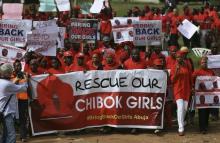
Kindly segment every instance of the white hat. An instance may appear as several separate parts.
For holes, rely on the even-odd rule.
[[[9,63],[4,63],[4,64],[0,66],[0,72],[2,76],[8,75],[12,74],[13,70],[13,66]]]

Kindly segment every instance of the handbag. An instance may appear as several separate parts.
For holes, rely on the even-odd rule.
[[[2,123],[4,119],[4,113],[6,109],[6,108],[10,101],[13,95],[14,94],[10,95],[10,96],[3,109],[0,113],[0,122]]]

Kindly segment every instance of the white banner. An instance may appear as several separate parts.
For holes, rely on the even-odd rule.
[[[127,41],[133,41],[133,23],[137,22],[140,19],[137,17],[113,17],[115,18],[111,20],[111,22],[113,29],[112,28],[114,40],[115,43],[119,43]]]
[[[19,48],[9,45],[4,44],[0,44],[0,56],[1,60],[6,61],[4,62],[9,61],[13,61],[17,59],[19,59],[19,60],[25,55],[26,51],[20,48]]]
[[[198,27],[196,26],[186,19],[182,22],[183,23],[179,25],[178,28],[177,28],[180,33],[188,39],[192,39],[191,38],[194,34],[194,33],[198,31]]]
[[[34,101],[29,110],[30,119],[33,135],[48,134],[61,130],[65,131],[85,129],[86,128],[108,126],[114,127],[152,129],[163,129],[163,116],[167,85],[167,74],[161,70],[143,70],[123,70],[101,71],[75,72],[65,74],[53,75],[49,75],[45,74],[32,77],[30,79]]]
[[[32,21],[30,20],[0,20],[0,43],[3,44],[8,44],[12,45],[19,44],[25,46],[27,38],[27,32],[30,32],[32,27]]]
[[[70,11],[70,4],[69,0],[55,0],[59,11]]]
[[[121,43],[127,41],[132,41],[133,43],[133,27],[130,27],[126,28],[118,28],[111,30],[113,31],[114,43]]]
[[[91,8],[90,9],[90,13],[100,13],[104,5],[103,6],[103,2],[106,0],[94,0],[94,2]]]
[[[3,15],[2,19],[22,19],[23,5],[24,4],[16,3],[4,3],[3,6],[3,11],[4,15]]]
[[[220,68],[220,55],[211,55],[207,56],[208,58],[208,64],[207,62],[208,66],[209,69]]]
[[[216,76],[200,76],[198,77],[197,77],[195,86],[196,108],[220,108],[220,77]]]
[[[40,0],[40,4],[39,11],[42,12],[56,12],[57,11],[56,6],[54,0]]]
[[[167,80],[166,73],[160,70],[154,70],[150,69],[146,70],[139,69],[135,70],[123,70],[101,71],[91,71],[84,73],[85,72],[80,72],[68,73],[74,76],[68,76],[68,78],[64,78],[65,82],[71,85],[73,89],[74,93],[74,95],[84,95],[93,93],[98,92],[128,92],[149,93],[166,93],[166,88]],[[36,80],[40,82],[41,80],[45,78],[45,76],[36,76]],[[66,77],[66,74],[58,76],[61,78]],[[35,86],[36,82],[32,82],[33,86]]]
[[[33,27],[36,29],[41,29],[51,27],[57,27],[56,20],[50,20],[46,21],[33,21]]]
[[[28,47],[27,45],[28,51],[34,51],[41,54],[45,56],[56,56],[57,41],[58,37],[58,33],[55,29],[55,31],[48,30],[50,29],[44,29],[47,30],[43,32],[40,30],[34,30],[33,29],[32,34],[28,34],[28,42],[27,40]]]
[[[161,20],[149,20],[147,21],[140,21],[135,23],[137,24],[134,24],[134,45],[140,46],[153,45],[159,45],[161,43],[162,37],[162,25]]]

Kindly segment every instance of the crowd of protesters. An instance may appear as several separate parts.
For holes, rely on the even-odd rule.
[[[168,73],[168,95],[166,99],[165,110],[165,127],[170,128],[172,125],[173,112],[172,110],[175,105],[177,110],[178,132],[180,136],[184,135],[184,129],[187,113],[189,118],[193,119],[193,111],[186,113],[189,109],[189,105],[193,95],[195,80],[197,76],[206,75],[215,75],[219,76],[219,74],[207,68],[207,57],[203,57],[200,63],[201,69],[194,70],[194,62],[187,56],[190,52],[190,48],[197,47],[211,48],[212,54],[217,55],[219,46],[218,40],[220,32],[220,20],[217,12],[214,6],[207,3],[202,8],[192,10],[187,4],[183,8],[183,14],[180,14],[176,8],[169,7],[168,9],[152,8],[146,5],[143,10],[136,6],[128,10],[126,17],[138,17],[142,20],[161,20],[164,37],[164,42],[165,48],[161,46],[138,47],[134,46],[132,42],[124,42],[119,44],[115,44],[112,34],[112,28],[110,19],[117,16],[116,11],[109,4],[102,10],[100,14],[81,14],[80,6],[74,6],[72,12],[50,13],[39,13],[34,4],[24,11],[23,19],[31,19],[37,21],[46,21],[58,17],[57,24],[61,27],[68,27],[70,24],[70,18],[100,19],[100,27],[101,39],[97,41],[83,41],[80,43],[71,43],[68,39],[68,33],[66,33],[65,40],[65,47],[62,49],[57,49],[57,56],[53,57],[43,56],[34,52],[27,52],[23,60],[25,61],[24,71],[22,71],[21,60],[16,60],[13,65],[13,68],[6,64],[1,64],[1,80],[9,80],[9,76],[17,80],[14,83],[21,85],[27,81],[27,75],[32,76],[43,74],[62,74],[71,72],[95,70],[111,70],[122,69],[126,70],[139,69],[147,69],[152,68],[166,71],[170,69],[170,76]],[[26,141],[27,135],[28,103],[28,96],[27,91],[17,94],[19,108],[20,134],[21,141]],[[177,27],[185,19],[187,19],[196,25],[200,27],[200,31],[195,34],[190,40],[179,34]],[[202,133],[206,133],[208,128],[209,113],[212,114],[213,119],[218,120],[218,109],[199,109],[199,128]],[[10,135],[15,133],[11,126],[5,122],[5,128],[8,135],[3,137],[6,143],[16,137]],[[11,122],[15,112],[14,111],[10,114],[5,114],[6,121]],[[168,50],[170,56],[165,56],[161,50]],[[183,40],[183,45],[180,45],[179,40],[180,36]],[[137,129],[132,129],[132,133],[137,132]],[[0,90],[4,90],[1,82]],[[8,105],[8,110],[14,110]],[[13,92],[19,92],[18,86],[17,90]],[[3,98],[0,98],[1,103]],[[11,75],[4,75],[8,73]],[[7,97],[3,99],[6,101]]]

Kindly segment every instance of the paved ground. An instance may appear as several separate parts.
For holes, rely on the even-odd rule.
[[[185,136],[182,137],[178,136],[177,131],[176,133],[177,126],[175,126],[171,129],[167,131],[165,131],[159,136],[153,134],[153,131],[145,130],[140,131],[139,134],[134,135],[130,134],[128,129],[118,130],[114,131],[111,133],[107,134],[103,134],[99,132],[96,130],[92,129],[81,132],[77,132],[71,133],[68,135],[52,135],[33,137],[29,139],[29,142],[34,143],[220,143],[220,121],[216,122],[210,122],[210,126],[209,131],[208,133],[204,135],[199,133],[198,130],[198,126],[196,125],[190,125],[186,127],[186,132]]]

